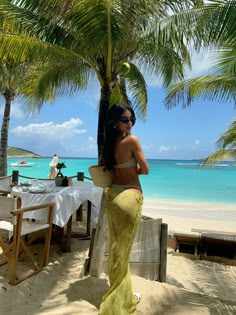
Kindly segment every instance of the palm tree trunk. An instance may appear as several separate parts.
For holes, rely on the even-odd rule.
[[[5,101],[5,106],[2,124],[1,129],[0,149],[0,176],[7,176],[7,157],[8,137],[8,133],[10,117],[11,106],[11,102],[14,96],[13,92],[9,89],[6,89],[3,95],[4,95]]]
[[[99,104],[98,126],[97,135],[98,158],[98,161],[101,155],[104,143],[104,133],[106,117],[109,109],[110,98],[111,94],[112,84],[108,82],[105,81],[105,82],[101,89],[101,96]]]

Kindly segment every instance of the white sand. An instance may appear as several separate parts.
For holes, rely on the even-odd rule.
[[[90,315],[97,314],[101,297],[108,287],[107,278],[98,279],[89,276],[83,277],[83,266],[88,251],[89,241],[81,241],[72,238],[72,253],[61,254],[56,244],[51,246],[50,264],[40,273],[13,287],[7,283],[7,266],[0,267],[0,314],[9,315],[35,315],[39,314],[48,315]],[[174,255],[173,249],[168,249],[167,283],[162,283],[147,280],[133,275],[133,290],[142,293],[142,299],[137,308],[137,315],[155,315],[159,314],[168,315],[236,315],[236,266],[230,266],[206,261],[194,260]],[[168,223],[171,229],[190,229],[211,220],[204,218],[204,213],[212,214],[216,205],[208,208],[203,207],[203,218],[199,216],[199,209],[191,208],[194,212],[189,216],[185,210],[190,208],[188,203],[158,201],[158,206],[154,209],[156,202],[145,200],[143,213],[155,217],[162,217],[164,222]],[[228,228],[235,230],[235,223],[228,220],[215,219],[214,224],[218,221],[220,230]],[[231,207],[225,205],[221,210],[229,214]],[[184,214],[188,216],[185,219]]]
[[[217,230],[219,231],[236,232],[236,204],[226,203],[193,202],[193,201],[165,200],[144,199],[143,214],[149,216],[153,218],[162,218],[164,222],[168,224],[168,228],[169,232],[176,231],[191,231],[192,228],[211,229]]]

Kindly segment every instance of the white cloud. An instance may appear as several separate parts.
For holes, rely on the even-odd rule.
[[[97,149],[97,144],[93,137],[89,136],[88,139],[88,144],[87,149],[91,150],[89,151],[94,150],[95,153]]]
[[[20,109],[18,104],[17,103],[13,103],[12,102],[11,107],[10,117],[14,117],[15,118],[20,119],[24,117],[25,117],[25,116],[24,112]],[[4,112],[5,104],[0,106],[0,115],[2,115],[3,117]],[[2,100],[1,101],[2,103]]]
[[[143,146],[142,144],[143,151],[144,149],[145,156],[155,157],[161,155],[165,154],[167,152],[173,152],[177,151],[177,146],[175,145],[171,146],[161,145],[160,146],[152,144],[144,144]]]
[[[162,79],[154,75],[149,74],[147,73],[143,73],[145,81],[146,81],[147,86],[152,87],[157,87],[161,88],[163,85]]]
[[[100,95],[100,86],[98,81],[96,78],[92,78],[94,79],[89,80],[88,84],[86,88],[87,89],[82,90],[77,94],[77,98],[80,103],[81,101],[81,94],[86,100],[86,106],[91,106],[89,107],[97,109],[99,103]]]
[[[90,144],[94,144],[95,142],[94,138],[90,136],[88,138],[88,143]]]
[[[83,156],[96,156],[97,154],[97,146],[96,142],[93,137],[89,136],[85,145],[81,145],[78,149],[78,155]]]
[[[176,145],[169,146],[163,145],[159,145],[151,143],[152,144],[143,144],[142,146],[145,156],[145,157],[150,158],[168,158],[174,154],[178,153],[178,150]]]
[[[210,68],[212,64],[212,54],[209,49],[202,49],[199,53],[195,52],[193,52],[191,58],[192,68],[190,69],[186,67],[185,70],[185,79],[187,79],[195,77],[203,74],[207,72]]]
[[[18,126],[10,130],[10,132],[14,134],[15,136],[24,137],[30,137],[35,136],[43,138],[48,137],[46,138],[52,140],[56,139],[57,141],[63,139],[70,137],[74,135],[86,133],[87,131],[86,129],[82,129],[78,128],[84,123],[78,118],[71,118],[71,119],[60,124],[57,124],[53,122],[37,123],[29,124],[25,126]]]
[[[200,144],[200,140],[196,139],[198,140],[195,140],[195,144],[198,145]]]
[[[175,146],[170,147],[172,146],[166,146],[163,145],[159,146],[159,151],[162,152],[170,151],[174,151],[178,148]]]

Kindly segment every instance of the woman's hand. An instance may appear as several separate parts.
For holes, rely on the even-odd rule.
[[[140,174],[147,174],[149,173],[149,169],[148,164],[146,160],[143,152],[141,146],[137,137],[132,135],[131,138],[132,147],[132,151],[138,164],[137,167],[137,173]]]

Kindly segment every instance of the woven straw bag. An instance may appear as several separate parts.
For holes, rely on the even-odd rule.
[[[88,170],[92,179],[94,184],[99,187],[103,187],[103,188],[111,186],[112,182],[112,173],[106,169],[105,168],[104,166],[94,165],[92,165],[88,167]]]

